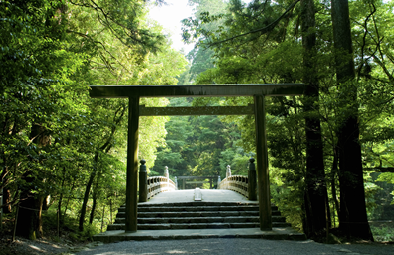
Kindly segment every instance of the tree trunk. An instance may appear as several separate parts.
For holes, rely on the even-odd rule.
[[[98,162],[98,157],[99,153],[97,150],[94,160],[94,168],[91,174],[88,182],[86,188],[83,203],[82,207],[81,212],[79,223],[79,230],[82,231],[83,231],[84,227],[84,223],[86,214],[87,205],[89,198],[90,190],[97,172]]]
[[[9,189],[5,188],[3,190],[3,213],[6,214],[10,213],[12,212],[11,201],[12,200],[11,195],[11,191]]]
[[[58,215],[59,225],[61,226],[63,225],[62,214],[61,208],[62,208],[63,199],[64,193],[62,192],[61,191],[58,203]],[[66,169],[64,166],[63,171],[63,178],[61,186],[61,190],[63,190],[65,182],[65,179]]]
[[[0,204],[0,207],[1,205],[3,211],[2,212],[6,214],[9,213],[11,213],[12,210],[11,205],[11,191],[7,188],[5,188],[7,185],[8,180],[5,177],[9,174],[9,170],[7,164],[5,160],[5,157],[3,157],[4,166],[3,167],[3,171],[1,172],[0,179],[0,192],[2,195],[2,204]]]
[[[43,196],[43,201],[42,210],[47,211],[45,210],[49,210],[49,207],[52,205],[51,200],[51,196],[49,195],[45,195],[47,196]]]
[[[23,188],[21,194],[19,206],[19,210],[17,222],[17,235],[25,237],[34,240],[43,236],[42,223],[42,210],[43,196],[35,194],[34,182],[39,181],[35,175],[31,170],[27,170],[22,178],[24,178],[29,185]],[[50,141],[50,137],[44,134],[46,130],[44,126],[36,124],[32,126],[31,137],[38,146],[36,147],[43,147],[48,145]]]
[[[337,130],[339,149],[338,153],[339,157],[340,206],[339,227],[345,234],[352,237],[373,240],[373,237],[368,223],[366,209],[361,156],[361,148],[359,142],[358,107],[357,100],[357,87],[354,80],[355,75],[351,35],[348,3],[347,0],[331,0],[331,11],[336,62],[336,70],[339,95],[339,102],[341,111],[344,117],[340,120],[340,124]]]
[[[339,202],[336,190],[336,186],[335,184],[336,178],[338,171],[338,157],[337,148],[334,148],[334,156],[332,168],[331,173],[331,192],[334,203],[335,209],[338,216],[339,216],[340,212],[340,209]]]
[[[96,180],[95,186],[93,192],[93,203],[91,212],[90,217],[89,224],[91,225],[93,223],[94,219],[95,212],[97,207],[97,201],[99,189],[99,178],[100,174],[98,174]]]
[[[41,222],[40,218],[41,214],[41,204],[42,200],[40,199],[34,198],[34,194],[28,191],[23,191],[20,198],[22,200],[19,204],[19,210],[17,222],[18,222],[16,231],[16,235],[28,238],[31,240],[42,237],[43,233],[42,232],[42,227],[40,226]]]
[[[65,221],[65,217],[67,212],[69,203],[70,201],[70,197],[68,197],[67,200],[66,205],[64,211],[64,213],[62,215],[62,219],[61,219],[63,223]],[[75,179],[71,186],[71,189],[69,190],[74,190],[75,184],[76,182]]]
[[[89,196],[92,184],[97,173],[98,169],[99,151],[103,151],[107,153],[111,147],[110,141],[111,142],[115,133],[117,126],[123,118],[126,108],[125,106],[121,106],[115,113],[114,117],[114,121],[115,125],[112,127],[110,136],[108,138],[104,144],[98,149],[94,158],[94,168],[87,185],[85,192],[84,199],[81,211],[80,219],[79,224],[79,231],[83,231],[84,226],[83,225],[85,219],[87,203],[89,199]],[[120,116],[117,116],[117,113],[120,113]]]
[[[305,184],[306,186],[304,195],[305,217],[303,229],[305,233],[309,238],[317,235],[321,235],[326,226],[326,216],[329,215],[329,208],[325,207],[328,200],[324,169],[323,154],[323,148],[321,136],[320,120],[314,108],[317,104],[319,95],[319,91],[318,80],[316,74],[315,66],[316,50],[315,48],[316,36],[314,31],[315,27],[315,10],[313,0],[301,0],[301,13],[302,42],[304,50],[303,59],[303,81],[307,86],[305,92],[305,97],[303,98],[304,110],[306,114],[305,121],[306,145],[306,169]]]
[[[91,225],[93,224],[95,212],[97,207],[97,193],[94,189],[93,194],[93,203],[91,212],[89,222],[90,226]]]
[[[57,211],[58,211],[59,226],[60,224],[62,227],[63,223],[62,218],[62,213],[61,209],[63,200],[63,193],[61,193],[59,198]]]

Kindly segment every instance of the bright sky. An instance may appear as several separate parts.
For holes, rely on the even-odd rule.
[[[184,44],[182,40],[181,20],[191,17],[193,13],[193,7],[188,5],[188,0],[164,0],[168,4],[157,7],[153,7],[150,9],[149,16],[153,19],[159,22],[163,27],[166,33],[170,34],[173,42],[173,48],[180,50],[183,48],[186,54],[194,48],[194,44]],[[243,0],[243,2],[248,3],[253,0]]]
[[[153,19],[159,22],[163,27],[166,33],[170,34],[173,42],[173,48],[179,50],[184,49],[186,54],[194,48],[194,44],[183,44],[182,39],[181,20],[192,16],[193,11],[192,7],[187,5],[188,1],[186,0],[166,0],[167,5],[164,5],[150,9],[149,16]]]

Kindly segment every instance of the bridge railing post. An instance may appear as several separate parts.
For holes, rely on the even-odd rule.
[[[231,176],[231,169],[230,165],[227,165],[226,172],[226,178],[232,177]]]
[[[141,163],[139,175],[139,202],[147,202],[148,198],[148,192],[147,177],[146,162],[147,161],[143,159],[139,162]]]
[[[166,184],[167,182],[166,187],[168,190],[170,186],[169,183],[169,175],[168,166],[165,166],[164,175],[164,177],[168,178],[167,179]]]
[[[254,165],[255,160],[253,157],[249,159],[250,165],[249,163],[248,180],[248,197],[250,201],[257,201],[257,182],[255,164]]]
[[[175,175],[175,190],[178,190],[178,185],[177,178]]]

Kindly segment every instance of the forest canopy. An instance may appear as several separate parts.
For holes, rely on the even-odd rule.
[[[0,1],[1,20],[0,50],[0,118],[1,130],[0,136],[1,188],[4,192],[3,211],[15,213],[16,204],[19,208],[17,234],[34,239],[43,235],[42,224],[40,219],[41,211],[50,207],[56,209],[62,223],[69,217],[79,219],[79,230],[83,231],[86,218],[90,214],[89,225],[97,226],[104,215],[98,215],[98,207],[106,207],[106,211],[114,210],[124,201],[125,165],[125,139],[127,127],[127,100],[90,99],[89,94],[89,85],[123,84],[138,85],[177,84],[176,76],[183,72],[187,62],[184,56],[172,48],[168,38],[163,35],[162,29],[155,21],[147,19],[149,1],[87,1],[83,0],[63,1]],[[157,144],[164,142],[166,117],[148,118],[141,119],[141,156],[148,160],[148,166],[153,166]],[[143,99],[141,103],[147,105],[164,106],[168,104],[167,99]]]
[[[287,215],[289,220],[300,227],[309,237],[318,236],[327,229],[327,224],[332,228],[337,228],[342,234],[367,239],[373,239],[366,219],[393,218],[393,160],[391,150],[393,139],[392,119],[393,95],[393,81],[392,32],[389,25],[393,20],[393,1],[317,1],[307,0],[283,1],[255,0],[245,3],[239,0],[221,1],[189,1],[196,5],[196,16],[183,20],[183,36],[186,41],[197,42],[197,48],[188,55],[192,62],[187,80],[199,84],[238,84],[303,83],[308,86],[303,97],[273,97],[267,99],[267,124],[272,198]],[[254,153],[254,125],[250,125],[251,119],[244,117],[226,117],[225,121],[236,124],[242,135],[242,149]],[[205,104],[234,105],[252,103],[252,99],[240,97],[193,101],[194,105]],[[225,3],[225,8],[219,11],[215,7]],[[195,76],[195,70],[201,71]]]

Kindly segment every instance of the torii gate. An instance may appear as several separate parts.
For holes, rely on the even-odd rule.
[[[217,179],[218,178],[218,174],[217,176],[177,176],[177,181],[182,180],[183,180],[182,185],[183,183],[182,187],[184,187],[181,189],[185,189],[186,179],[209,179],[210,181],[209,180],[210,186],[211,189],[212,187],[213,179]],[[192,183],[190,182],[189,182],[187,183]]]
[[[255,118],[256,138],[256,151],[258,182],[259,205],[260,217],[260,230],[272,230],[272,224],[268,162],[268,154],[266,137],[265,110],[265,96],[279,96],[298,95],[303,94],[305,85],[301,84],[258,84],[254,85],[162,85],[158,86],[150,85],[117,85],[91,86],[90,96],[94,98],[129,98],[128,134],[127,145],[127,165],[126,188],[126,215],[125,232],[137,232],[137,202],[138,160],[138,138],[139,116],[178,115],[239,115],[254,114]],[[219,106],[205,107],[147,107],[138,105],[140,97],[223,97],[226,96],[254,96],[254,105],[244,106],[223,107]]]

